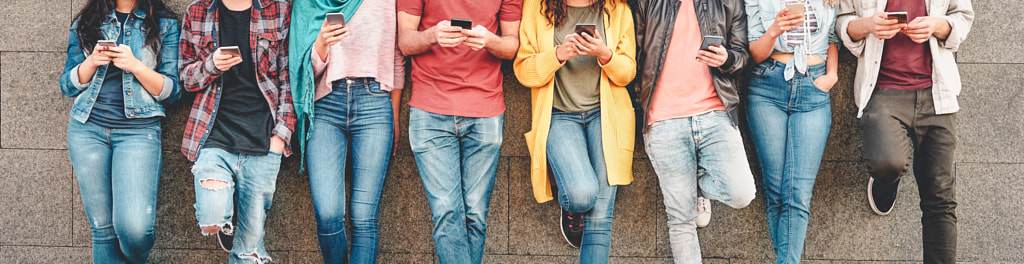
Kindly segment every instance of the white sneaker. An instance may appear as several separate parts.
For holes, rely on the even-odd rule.
[[[711,204],[710,200],[703,197],[698,197],[696,207],[697,207],[697,211],[696,226],[700,228],[706,227],[710,223],[711,215]]]

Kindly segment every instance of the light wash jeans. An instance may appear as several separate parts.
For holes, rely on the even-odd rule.
[[[776,264],[794,264],[800,262],[808,224],[812,191],[821,162],[831,124],[830,94],[819,89],[813,84],[814,79],[825,74],[825,63],[808,66],[807,73],[797,73],[789,82],[784,79],[786,64],[769,58],[754,68],[748,91],[747,117],[761,170],[766,203],[768,227],[776,256]]]
[[[738,128],[734,126],[728,114],[722,111],[714,111],[691,117],[658,121],[650,125],[645,135],[646,149],[659,180],[667,213],[670,243],[675,263],[701,263],[700,247],[696,230],[696,200],[698,196],[698,184],[704,197],[718,201],[737,209],[747,206],[755,197],[756,187],[747,161],[743,143]]]
[[[434,225],[433,238],[438,258],[442,264],[457,263],[482,263],[486,231],[486,217],[499,159],[500,146],[503,139],[503,125],[504,115],[481,118],[454,116],[430,113],[416,108],[410,109],[409,139],[432,212],[432,218]]]
[[[67,132],[67,142],[70,159],[79,184],[83,203],[92,231],[92,251],[94,263],[145,263],[150,254],[155,241],[155,222],[158,185],[161,168],[161,125],[135,129],[107,129],[89,122],[83,124],[71,118]]]
[[[237,205],[238,219],[234,231],[233,247],[229,257],[229,263],[257,263],[261,259],[270,257],[264,246],[266,210],[270,209],[276,186],[276,181],[282,158],[281,153],[270,152],[262,156],[231,153],[218,148],[202,148],[192,169],[196,194],[195,214],[200,226],[221,226],[233,220],[235,207]],[[212,189],[202,186],[203,182],[208,180],[228,182],[225,187]]]
[[[391,156],[394,137],[393,111],[389,92],[382,91],[378,82],[365,78],[340,80],[335,82],[331,93],[315,102],[314,127],[307,142],[306,159],[309,167],[309,179],[317,223],[317,235],[324,263],[376,263],[378,236],[377,219],[381,194]],[[346,194],[346,159],[350,146],[352,151],[352,190],[350,206],[353,231],[351,250],[347,249],[345,228]]]
[[[614,203],[617,187],[609,185],[602,143],[600,107],[581,113],[571,113],[553,109],[549,134],[547,141],[547,158],[559,191],[557,197],[560,204],[565,210],[575,214],[581,214],[585,222],[580,255],[580,263],[608,263],[612,231]]]

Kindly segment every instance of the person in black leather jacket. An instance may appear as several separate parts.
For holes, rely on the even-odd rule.
[[[634,0],[629,2],[633,10],[637,36],[639,79],[634,82],[640,105],[646,149],[659,180],[662,190],[668,218],[669,236],[675,263],[701,263],[701,255],[695,227],[706,225],[710,218],[710,199],[719,201],[734,208],[743,208],[754,198],[756,190],[740,133],[736,125],[736,109],[739,105],[738,78],[750,64],[745,8],[743,0]],[[717,36],[723,38],[721,44],[702,48],[702,40]]]

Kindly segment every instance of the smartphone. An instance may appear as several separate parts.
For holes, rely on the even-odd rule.
[[[102,47],[113,48],[117,46],[116,40],[98,40],[96,45],[100,47]]]
[[[587,34],[592,37],[596,38],[596,24],[592,23],[576,23],[575,26],[574,33],[577,34]]]
[[[793,13],[802,14],[805,12],[805,4],[801,3],[795,3],[793,4],[787,4],[786,7],[789,13]]]
[[[901,12],[887,12],[887,19],[897,19],[899,24],[907,24],[908,22],[908,12],[904,11],[899,11]]]
[[[232,56],[241,57],[240,51],[238,47],[239,46],[223,46],[218,49],[222,54],[226,54]]]
[[[343,13],[327,13],[325,18],[327,26],[328,25],[338,25],[345,26],[345,18]]]
[[[709,50],[709,47],[713,45],[722,46],[724,42],[724,38],[720,36],[714,36],[708,35],[710,36],[704,36],[703,39],[700,50]]]
[[[463,29],[470,30],[472,29],[472,21],[468,19],[455,18],[451,18],[450,23],[451,26],[460,27]]]

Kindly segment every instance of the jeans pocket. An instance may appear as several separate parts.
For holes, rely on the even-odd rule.
[[[372,82],[365,85],[364,86],[368,94],[373,95],[371,96],[383,97],[388,96],[391,94],[387,91],[385,91],[380,88],[380,86],[379,82]]]

